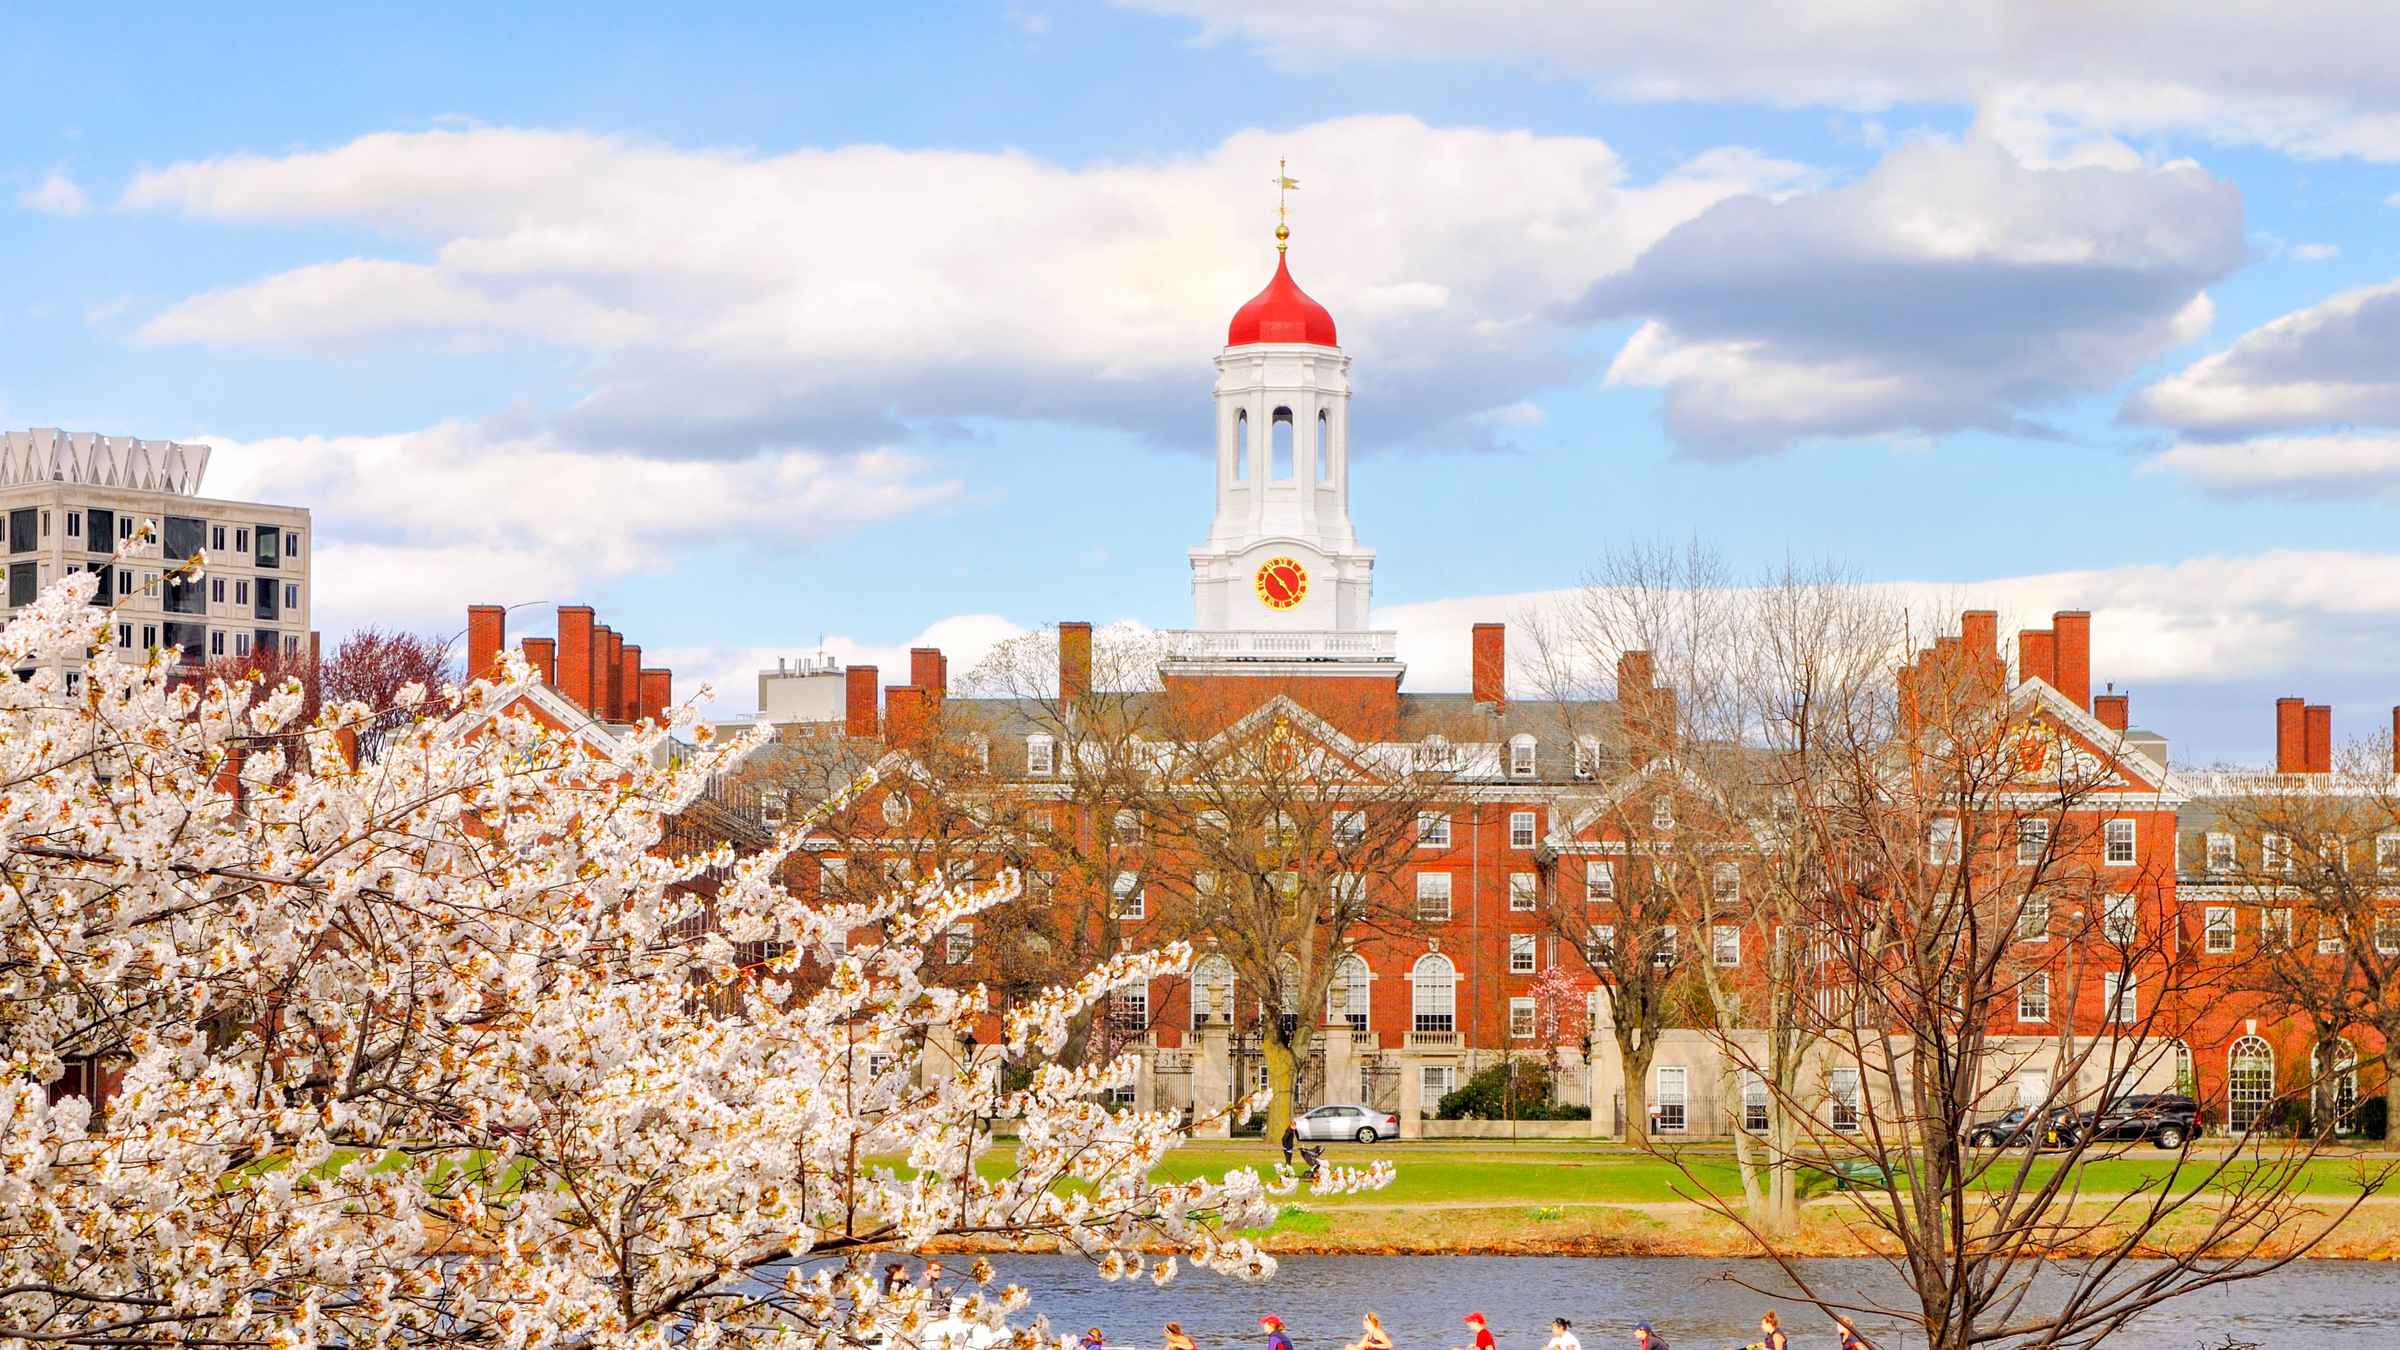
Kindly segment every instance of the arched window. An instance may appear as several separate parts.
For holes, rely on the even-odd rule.
[[[2197,1099],[2198,1086],[2193,1056],[2188,1043],[2178,1040],[2173,1043],[2174,1092]]]
[[[1320,486],[1330,482],[1330,448],[1329,415],[1326,410],[1320,410],[1316,420],[1316,432],[1314,454],[1312,462],[1312,481]]]
[[[2318,1046],[2316,1099],[2330,1116],[2336,1133],[2350,1133],[2356,1126],[2354,1115],[2358,1102],[2355,1048],[2344,1038],[2338,1036]]]
[[[1212,954],[1203,958],[1195,965],[1190,979],[1192,1020],[1195,1028],[1227,1020],[1231,1011],[1235,976],[1231,963],[1224,956]]]
[[[1277,407],[1272,415],[1270,481],[1283,481],[1292,479],[1294,471],[1294,444],[1295,430],[1293,413],[1288,407]]]
[[[1354,1031],[1365,1031],[1369,1025],[1370,997],[1372,974],[1366,962],[1356,952],[1344,955],[1337,963],[1328,994],[1328,1022],[1338,1027],[1345,1025]]]
[[[2244,1036],[2234,1042],[2228,1052],[2228,1127],[2240,1133],[2261,1124],[2275,1094],[2273,1051],[2266,1041],[2255,1036]]]
[[[1456,1030],[1455,1009],[1456,970],[1448,959],[1437,953],[1429,953],[1417,962],[1411,972],[1412,994],[1412,1029],[1419,1033],[1451,1033]]]
[[[1238,410],[1236,415],[1235,436],[1235,453],[1232,477],[1236,483],[1246,481],[1250,454],[1249,435],[1250,430],[1246,410]]]

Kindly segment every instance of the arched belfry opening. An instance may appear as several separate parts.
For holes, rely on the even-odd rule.
[[[1287,407],[1277,407],[1272,415],[1271,468],[1270,481],[1289,481],[1294,475],[1294,441],[1295,429],[1293,411]]]

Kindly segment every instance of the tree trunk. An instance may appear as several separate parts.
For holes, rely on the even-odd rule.
[[[1260,1039],[1262,1056],[1267,1069],[1268,1086],[1273,1094],[1266,1111],[1265,1137],[1272,1144],[1279,1143],[1286,1125],[1293,1119],[1298,1058],[1295,1047],[1287,1045],[1270,1029],[1263,1029]]]
[[[1655,1046],[1631,1028],[1619,1028],[1616,1033],[1623,1070],[1626,1142],[1638,1148],[1647,1148],[1650,1142],[1647,1120],[1647,1077]]]
[[[2384,1074],[2383,1092],[2386,1106],[2384,1140],[2387,1145],[2396,1138],[2400,1138],[2400,1040],[2387,1031],[2382,1059]]]

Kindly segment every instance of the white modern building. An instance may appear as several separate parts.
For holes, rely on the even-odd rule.
[[[176,646],[189,666],[270,649],[293,657],[307,652],[311,629],[311,518],[308,509],[201,496],[209,446],[37,428],[0,434],[0,524],[5,530],[8,607],[27,605],[47,583],[78,570],[102,574],[94,602],[116,609],[114,649],[124,659],[141,659],[154,649]],[[203,577],[189,582],[168,577],[179,562],[201,552],[207,557]],[[144,521],[156,522],[155,538],[137,547],[133,538]]]

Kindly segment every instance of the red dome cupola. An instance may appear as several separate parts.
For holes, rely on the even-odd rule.
[[[1301,343],[1331,347],[1338,346],[1334,321],[1328,310],[1301,290],[1291,276],[1279,244],[1277,271],[1265,289],[1237,310],[1229,326],[1227,346],[1238,346],[1261,343]]]

